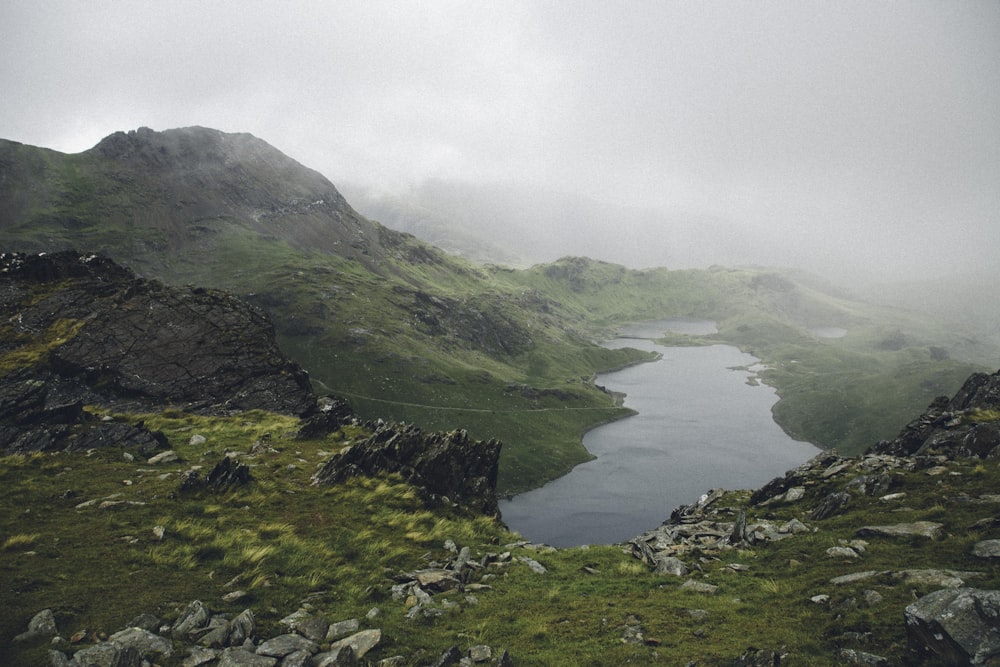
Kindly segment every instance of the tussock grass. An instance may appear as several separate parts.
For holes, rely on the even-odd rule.
[[[0,550],[9,551],[27,549],[35,545],[40,535],[36,533],[19,533],[21,534],[12,535],[6,538],[0,548]]]

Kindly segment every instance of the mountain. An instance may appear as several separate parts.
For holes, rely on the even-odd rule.
[[[715,665],[992,664],[1000,655],[995,626],[1000,607],[1000,525],[996,517],[1000,479],[1000,372],[972,374],[952,397],[938,397],[894,436],[854,458],[825,452],[755,491],[711,489],[689,505],[664,509],[664,522],[624,544],[558,549],[519,540],[494,517],[497,444],[472,442],[465,433],[427,434],[414,427],[362,421],[336,402],[315,402],[295,364],[280,354],[266,315],[222,291],[152,283],[103,258],[67,252],[45,255],[4,255],[0,261],[0,428],[22,443],[50,444],[0,452],[0,662],[21,665],[160,665],[443,664],[529,665],[654,663]],[[581,295],[590,288],[583,275],[569,283]]]
[[[691,270],[635,269],[573,256],[524,269],[477,265],[358,215],[328,180],[255,137],[195,127],[160,132],[144,129],[109,136],[92,149],[72,155],[0,140],[0,250],[34,252],[73,249],[106,255],[146,277],[172,286],[199,285],[232,292],[264,310],[272,320],[280,348],[306,370],[315,389],[344,397],[361,417],[401,420],[444,432],[461,425],[476,439],[504,441],[498,482],[501,493],[513,493],[542,484],[590,457],[579,441],[589,427],[630,414],[592,380],[596,372],[651,358],[635,350],[608,350],[596,344],[626,322],[671,317],[697,317],[717,321],[720,333],[705,338],[667,336],[673,344],[733,343],[763,359],[769,369],[760,376],[777,388],[782,400],[774,408],[776,420],[794,436],[856,454],[873,441],[891,437],[894,429],[934,396],[955,391],[971,372],[991,368],[1000,356],[997,346],[915,313],[871,305],[800,273],[759,268]],[[846,331],[842,339],[825,338],[815,332],[831,326]],[[531,198],[505,207],[531,208]]]

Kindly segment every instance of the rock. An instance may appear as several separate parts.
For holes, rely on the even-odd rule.
[[[213,649],[194,646],[188,647],[188,653],[181,663],[182,667],[197,667],[214,661],[218,658],[220,651]]]
[[[189,604],[172,626],[170,632],[173,637],[181,639],[185,638],[193,631],[206,626],[210,617],[210,613],[201,601],[195,600]]]
[[[535,560],[528,557],[519,556],[518,560],[524,563],[534,572],[538,574],[544,574],[548,571],[542,564]]]
[[[781,654],[771,649],[764,649],[750,648],[734,661],[733,667],[777,667],[781,662]]]
[[[716,593],[718,586],[689,579],[681,586],[681,589],[694,592],[707,594],[711,595]]]
[[[127,627],[134,628],[139,628],[153,632],[159,628],[160,624],[160,619],[154,615],[147,613],[143,613],[133,618],[127,623]]]
[[[950,664],[984,665],[1000,656],[1000,591],[961,588],[932,592],[904,609],[908,642],[912,652],[924,660],[933,659]]]
[[[457,646],[452,646],[441,654],[437,660],[433,663],[433,667],[449,667],[447,666],[458,664],[462,658],[462,654]]]
[[[173,646],[169,640],[142,628],[134,627],[122,630],[110,636],[109,641],[120,648],[132,648],[136,650],[143,656],[154,654],[164,657],[172,656]]]
[[[922,537],[934,540],[943,539],[945,535],[942,524],[926,521],[879,526],[865,526],[856,531],[857,537],[907,537],[911,536]]]
[[[853,649],[843,648],[839,650],[837,655],[842,664],[853,665],[861,665],[877,667],[888,667],[890,664],[886,658],[869,653],[864,652]]]
[[[137,649],[133,647],[127,647],[118,649],[113,658],[110,667],[143,667],[144,662],[142,653]]]
[[[231,646],[238,646],[250,639],[254,637],[256,630],[256,624],[254,616],[250,609],[245,609],[228,623],[228,644]]]
[[[178,454],[172,450],[168,450],[159,453],[147,459],[147,464],[154,465],[165,463],[175,462],[179,460]]]
[[[312,652],[305,650],[300,650],[284,656],[279,667],[311,667],[312,663]]]
[[[975,544],[972,551],[974,556],[982,558],[1000,558],[1000,540],[993,539],[995,540],[989,540],[981,541]]]
[[[189,439],[188,444],[191,446],[200,446],[206,443],[206,439],[205,436],[198,434],[193,434]]]
[[[357,630],[357,623],[355,620],[355,628],[332,637],[327,634],[331,627],[328,621],[321,616],[309,612],[304,609],[301,609],[278,621],[290,629],[315,642],[329,641],[343,635]]]
[[[313,478],[314,484],[334,484],[359,475],[371,476],[382,473],[398,473],[407,481],[423,490],[425,501],[431,504],[443,503],[446,499],[457,503],[473,511],[496,517],[499,512],[496,495],[497,470],[501,445],[497,440],[472,441],[465,430],[426,434],[413,425],[386,425],[382,424],[368,438],[331,457]]]
[[[327,632],[325,636],[326,641],[334,641],[342,637],[358,631],[360,625],[358,619],[351,619],[335,623],[330,624]]]
[[[850,547],[838,546],[827,548],[825,553],[827,557],[834,558],[841,558],[856,559],[860,557],[858,553]]]
[[[480,663],[489,661],[492,657],[492,647],[485,645],[475,645],[469,648],[468,655],[469,659],[474,663]]]
[[[276,667],[278,660],[275,658],[256,654],[241,647],[236,648],[230,648],[223,651],[219,659],[218,667]]]
[[[41,414],[55,406],[72,406],[79,402],[132,412],[155,412],[168,403],[194,411],[220,413],[235,410],[263,409],[284,414],[309,416],[316,406],[307,374],[279,351],[271,322],[261,310],[227,294],[213,290],[171,287],[142,279],[105,258],[67,251],[42,255],[4,254],[0,259],[0,289],[23,295],[21,299],[7,299],[0,303],[0,320],[20,322],[18,334],[48,331],[59,322],[76,323],[50,351],[45,362],[34,367],[44,387],[44,409],[36,398],[19,402],[22,413]],[[51,438],[59,449],[65,433]]]
[[[58,635],[58,632],[55,618],[51,609],[44,609],[33,616],[29,621],[26,633],[18,634],[14,639],[15,642],[33,641],[39,639],[54,637]]]
[[[330,648],[332,653],[346,646],[351,648],[356,658],[361,658],[377,645],[381,640],[381,631],[377,629],[371,629],[358,632],[347,637],[334,642]]]
[[[982,577],[983,573],[975,572],[967,572],[950,570],[928,569],[910,569],[891,573],[892,579],[903,580],[909,583],[931,587],[946,588],[959,588],[965,586],[967,580]]]
[[[840,576],[830,579],[830,584],[839,585],[851,584],[878,576],[883,573],[879,571],[864,571]]]
[[[840,513],[848,503],[850,499],[850,495],[845,492],[836,492],[830,494],[815,508],[810,516],[814,520],[822,520]]]
[[[668,556],[661,554],[657,554],[654,558],[655,565],[654,570],[654,574],[667,574],[680,577],[686,576],[689,572],[687,567],[679,558]]]
[[[315,439],[324,437],[339,430],[343,425],[351,423],[354,419],[354,415],[348,403],[341,399],[327,396],[319,398],[317,402],[317,411],[303,423],[296,435],[296,439]]]
[[[78,665],[85,665],[88,667],[111,667],[116,655],[120,650],[110,643],[104,642],[95,645],[86,647],[78,651],[74,654],[73,659]]]
[[[285,634],[276,636],[261,643],[256,650],[256,654],[281,658],[297,651],[306,651],[313,654],[319,651],[319,645],[315,642],[301,635],[295,634]]]

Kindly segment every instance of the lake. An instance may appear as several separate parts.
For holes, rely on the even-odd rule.
[[[597,459],[575,467],[570,473],[543,486],[500,503],[503,520],[526,539],[558,546],[619,543],[661,524],[678,505],[694,503],[711,488],[754,489],[811,458],[820,451],[813,445],[790,438],[772,419],[771,408],[778,398],[772,387],[749,382],[758,359],[731,346],[664,347],[642,338],[621,338],[606,343],[607,347],[629,347],[660,352],[662,359],[598,376],[597,382],[612,391],[627,393],[625,404],[640,414],[595,428],[585,435],[582,443]],[[664,329],[663,321],[630,328],[624,335],[658,337]],[[688,334],[714,333],[714,322],[684,321]],[[671,331],[683,325],[670,324]]]

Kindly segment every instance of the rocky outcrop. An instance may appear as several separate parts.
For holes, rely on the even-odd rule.
[[[315,411],[316,403],[306,373],[281,353],[276,344],[271,324],[265,313],[226,293],[208,290],[170,287],[141,279],[104,257],[65,252],[50,255],[0,254],[0,424],[0,441],[5,451],[31,451],[57,449],[84,449],[95,445],[127,442],[144,451],[162,444],[162,438],[136,427],[96,422],[83,408],[84,404],[124,412],[158,411],[170,407],[212,415],[255,409],[305,416]]]
[[[444,433],[424,433],[417,426],[380,424],[371,436],[350,446],[332,457],[313,478],[314,484],[335,484],[355,476],[395,473],[422,490],[426,501],[431,504],[456,504],[476,512],[494,516],[499,516],[496,493],[496,483],[501,443],[495,440],[477,441],[470,439],[466,431],[460,430]]]
[[[937,397],[922,415],[905,426],[899,435],[891,441],[881,441],[869,450],[875,453],[902,456],[942,453],[946,455],[984,458],[996,455],[1000,446],[1000,421],[976,419],[978,413],[1000,410],[1000,371],[992,374],[978,373],[971,375],[953,398]]]

